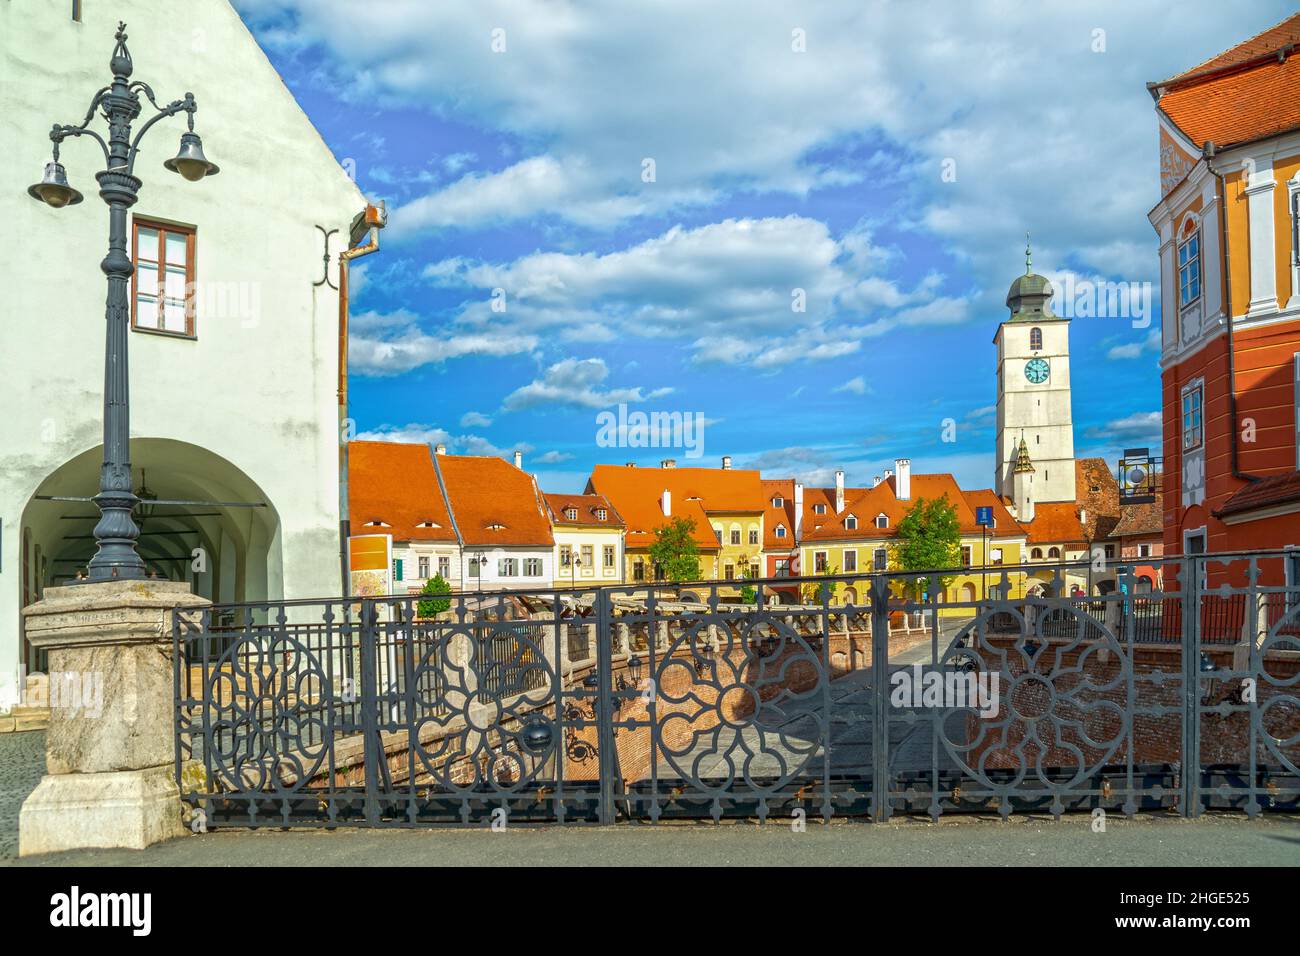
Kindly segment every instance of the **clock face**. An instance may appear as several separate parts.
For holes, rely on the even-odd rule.
[[[1026,363],[1025,368],[1025,375],[1029,382],[1036,384],[1042,384],[1048,379],[1050,368],[1048,361],[1042,358],[1033,358]]]

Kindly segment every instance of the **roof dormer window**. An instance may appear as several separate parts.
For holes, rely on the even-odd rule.
[[[387,528],[392,526],[386,522],[379,519],[373,519],[365,523],[365,527],[370,527]]]
[[[821,515],[826,513],[826,505],[819,503],[813,506],[813,510],[815,514]]]
[[[572,507],[565,508],[564,514],[565,518],[570,521],[574,521],[577,519],[578,515],[577,509]]]
[[[421,528],[434,529],[440,528],[442,526],[431,520],[426,520],[419,523],[417,526]]]
[[[787,528],[783,525],[778,525],[775,529],[775,537],[780,539],[785,538],[787,534]]]
[[[601,521],[607,521],[607,510],[603,508],[598,508],[595,513],[598,520]]]
[[[881,512],[875,519],[875,527],[878,529],[885,529],[889,527],[889,521],[888,516]]]
[[[846,530],[856,530],[858,527],[858,520],[856,516],[849,514],[844,520],[844,526]]]
[[[503,524],[494,522],[486,525],[486,529],[495,531],[499,530],[503,530],[507,527]]]
[[[782,508],[784,504],[783,498],[779,496],[771,498],[771,504],[773,508]]]

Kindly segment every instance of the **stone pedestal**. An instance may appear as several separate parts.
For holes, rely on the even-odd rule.
[[[183,583],[153,580],[86,584],[46,589],[43,601],[24,609],[27,637],[34,646],[48,651],[51,692],[50,724],[47,734],[47,774],[19,811],[19,856],[81,848],[119,847],[140,848],[183,833],[178,789],[174,780],[174,675],[172,659],[172,612],[174,608],[196,609],[208,605]]]

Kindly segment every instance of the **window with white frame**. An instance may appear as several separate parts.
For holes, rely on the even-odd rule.
[[[775,530],[775,537],[782,539],[786,537],[787,531],[786,527],[783,525],[778,525]]]
[[[1178,244],[1179,306],[1184,307],[1198,300],[1201,294],[1201,259],[1199,243],[1199,233],[1191,221],[1184,231],[1186,238]]]
[[[538,577],[542,576],[543,570],[542,571],[543,561],[539,558],[526,558],[523,563],[524,572],[524,576],[531,577]]]
[[[741,541],[741,531],[737,527],[730,530],[730,542],[732,546],[740,545]]]
[[[887,516],[883,513],[876,516],[875,523],[876,528],[881,529],[888,528],[889,520]]]
[[[510,577],[518,575],[518,559],[514,558],[498,558],[498,575],[502,577]]]
[[[826,505],[818,503],[814,505],[813,509],[815,514],[822,515],[826,513]]]
[[[816,551],[814,554],[814,570],[818,573],[825,573],[828,568],[828,553],[825,551]]]
[[[1182,388],[1181,397],[1182,429],[1182,450],[1189,451],[1200,448],[1203,443],[1203,417],[1204,385],[1202,379]]]
[[[856,517],[852,515],[848,515],[844,521],[844,525],[847,530],[856,530],[858,526],[858,521]]]
[[[611,569],[615,567],[616,550],[614,545],[603,545],[603,567],[606,569]]]
[[[438,574],[442,576],[445,580],[450,577],[451,567],[449,556],[440,556],[438,559]]]
[[[843,553],[844,565],[843,571],[847,572],[857,572],[857,550],[847,549]]]
[[[418,556],[418,577],[421,579],[426,579],[429,577],[430,563],[430,558],[427,556]]]
[[[759,545],[759,531],[756,529],[750,529],[748,533],[748,543],[751,545]]]

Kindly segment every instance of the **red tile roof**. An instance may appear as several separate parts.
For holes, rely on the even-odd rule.
[[[915,474],[911,476],[910,496],[906,501],[898,499],[895,491],[897,476],[892,476],[873,488],[845,488],[845,510],[837,515],[835,509],[835,491],[833,487],[804,489],[803,539],[812,541],[882,539],[894,537],[898,525],[919,499],[934,500],[946,495],[949,502],[956,509],[959,526],[963,534],[980,534],[980,528],[975,522],[974,511],[952,474]],[[843,525],[850,514],[858,519],[858,528],[850,529]],[[876,518],[883,513],[888,519],[888,527],[881,529],[876,527]],[[1003,509],[1007,521],[1014,527],[1014,519]],[[825,514],[816,514],[818,504],[825,506]]]
[[[993,538],[1024,536],[1028,533],[1016,520],[1004,502],[992,488],[963,492],[969,508],[973,511],[979,507],[993,507],[994,526],[987,533]]]
[[[348,444],[349,514],[352,533],[357,535],[371,533],[391,534],[396,541],[457,541],[456,535],[432,460],[428,445],[365,441],[353,441]],[[373,526],[371,522],[382,522],[384,526]]]
[[[553,494],[544,492],[543,496],[553,524],[576,525],[594,527],[622,528],[624,524],[617,511],[605,497],[599,494],[583,495]],[[566,513],[570,508],[577,512],[573,518],[569,518]],[[606,516],[603,520],[598,516],[602,509]]]
[[[1293,473],[1265,478],[1247,485],[1235,492],[1215,513],[1215,517],[1225,517],[1275,505],[1291,503],[1300,499],[1300,470]]]
[[[795,526],[794,497],[794,479],[762,479],[761,484],[764,501],[764,550],[793,549],[796,545],[794,532]],[[785,538],[775,536],[778,525],[785,527]],[[776,498],[780,498],[782,503],[779,507],[773,506],[771,501]]]
[[[1085,539],[1084,529],[1079,519],[1077,503],[1072,502],[1056,502],[1035,505],[1034,521],[1021,523],[1027,533],[1029,544],[1053,543],[1083,543]]]
[[[499,457],[438,455],[434,458],[444,481],[453,514],[463,542],[470,545],[488,545],[550,547],[554,544],[550,520],[540,494],[531,476]]]
[[[737,469],[676,468],[645,468],[611,465],[596,465],[587,484],[588,493],[602,494],[614,505],[625,522],[627,530],[626,546],[630,549],[646,548],[654,541],[654,531],[672,519],[664,515],[661,505],[663,490],[669,490],[671,517],[685,516],[695,521],[694,537],[699,548],[705,551],[717,551],[719,544],[707,517],[711,513],[761,513],[765,510],[759,471]]]
[[[1300,127],[1300,62],[1299,49],[1287,52],[1286,48],[1300,44],[1300,13],[1188,71],[1157,85],[1160,90],[1159,107],[1185,135],[1199,147],[1212,140],[1221,149]]]

